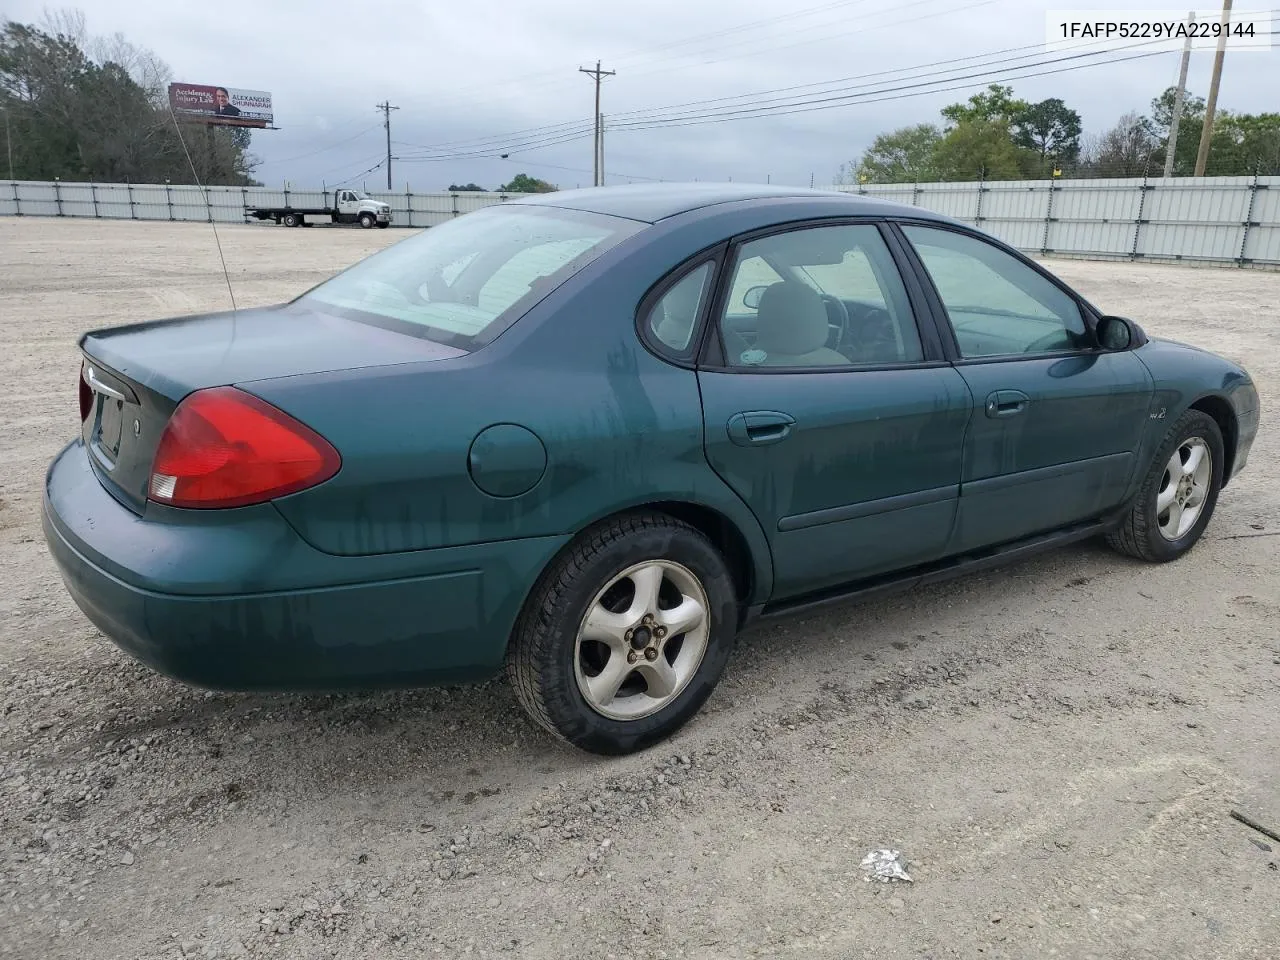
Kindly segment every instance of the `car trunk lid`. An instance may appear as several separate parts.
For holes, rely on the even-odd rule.
[[[81,389],[89,391],[87,414],[82,423],[82,437],[97,475],[115,497],[136,513],[144,509],[154,456],[165,427],[182,398],[203,388],[332,371],[447,359],[464,355],[460,349],[308,309],[296,303],[279,306],[127,326],[85,334],[80,345],[84,357]]]

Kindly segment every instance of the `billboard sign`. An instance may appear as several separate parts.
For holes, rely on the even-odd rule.
[[[181,83],[171,83],[169,87],[170,106],[174,113],[183,119],[214,124],[263,128],[273,125],[272,97],[269,92],[248,90],[218,86]]]

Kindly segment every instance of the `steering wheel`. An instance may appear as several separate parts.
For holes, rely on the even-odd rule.
[[[861,357],[866,360],[901,360],[899,347],[892,318],[886,309],[878,307],[870,307],[863,314],[860,321],[861,336],[859,346]]]
[[[828,328],[836,331],[836,338],[834,343],[827,342],[831,349],[839,349],[843,342],[847,332],[850,320],[847,308],[841,300],[833,295],[822,293],[821,297],[825,303],[834,305],[839,316],[839,323],[832,323],[828,318]],[[827,315],[830,319],[830,310]],[[830,333],[828,338],[830,342]]]

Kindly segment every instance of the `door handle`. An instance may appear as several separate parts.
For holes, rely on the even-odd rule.
[[[993,392],[987,397],[985,411],[987,416],[991,418],[1005,418],[1015,416],[1024,412],[1030,402],[1030,397],[1021,391],[1005,389]]]
[[[727,431],[730,441],[739,446],[764,445],[778,442],[786,438],[796,421],[787,414],[775,411],[752,411],[735,414],[727,423]]]

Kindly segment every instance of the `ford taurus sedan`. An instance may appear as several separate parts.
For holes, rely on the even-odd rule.
[[[1137,322],[1104,313],[1035,262],[975,229],[919,209],[844,194],[705,184],[604,188],[532,196],[482,210],[409,237],[282,305],[98,330],[81,338],[80,435],[53,460],[46,481],[43,529],[70,593],[87,617],[124,650],[168,675],[199,687],[244,690],[325,690],[469,682],[507,670],[523,707],[544,728],[587,751],[622,754],[661,741],[697,712],[720,678],[736,634],[753,620],[854,596],[930,582],[1090,536],[1142,561],[1173,561],[1193,547],[1209,522],[1221,491],[1244,466],[1260,420],[1257,392],[1244,369],[1208,352],[1147,336]]]

